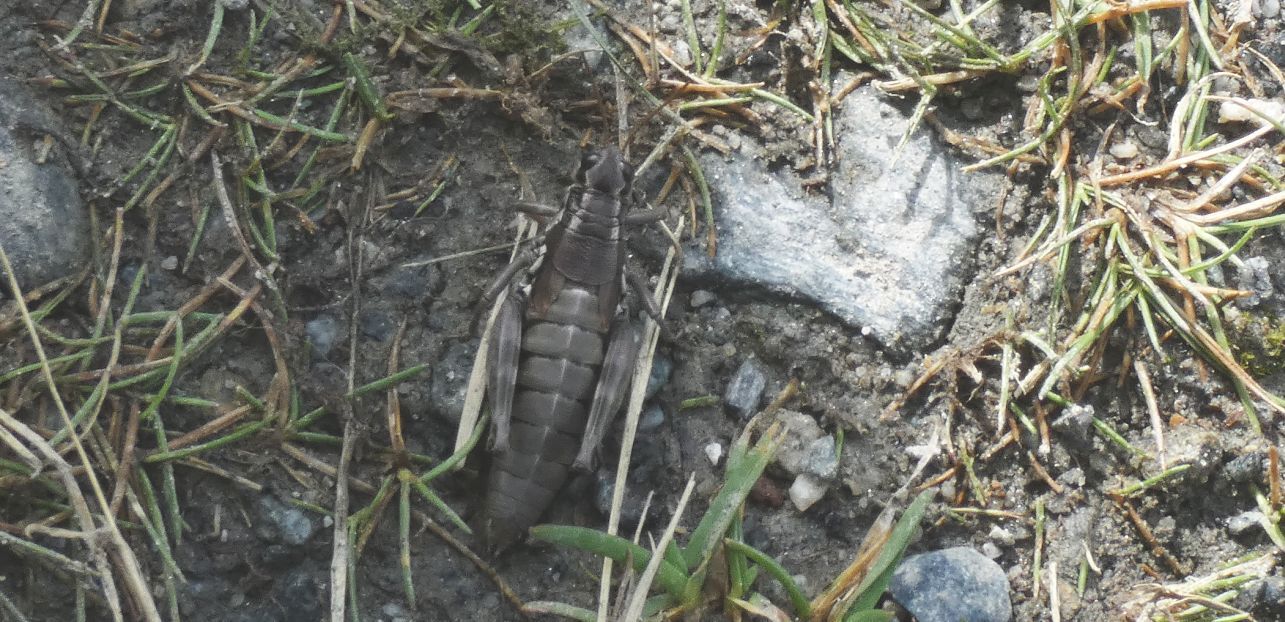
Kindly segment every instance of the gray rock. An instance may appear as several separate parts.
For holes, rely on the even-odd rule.
[[[627,484],[621,507],[620,521],[624,525],[630,526],[635,525],[642,519],[643,506],[646,500],[646,491],[637,486]],[[601,468],[596,478],[594,500],[596,508],[604,518],[610,515],[612,498],[614,493],[614,483],[615,477],[614,468]]]
[[[1263,514],[1256,510],[1250,510],[1227,519],[1227,528],[1229,533],[1234,536],[1239,536],[1256,527],[1260,524]]]
[[[694,309],[702,307],[716,300],[716,296],[712,293],[706,290],[696,290],[692,292],[689,301],[689,306]]]
[[[891,159],[908,121],[903,114],[880,99],[871,88],[860,88],[847,98],[835,115],[838,165],[832,176],[833,199],[804,192],[792,172],[769,170],[763,159],[740,153],[730,160],[708,155],[701,159],[715,199],[719,246],[715,259],[695,251],[685,256],[687,274],[713,276],[810,300],[854,327],[868,328],[872,337],[890,346],[925,347],[941,336],[962,293],[978,233],[974,212],[991,208],[997,183],[993,173],[962,174],[951,153],[922,128],[910,137],[896,162]]]
[[[639,432],[646,432],[654,430],[660,427],[665,422],[665,414],[660,405],[654,403],[644,409],[640,415],[637,428]]]
[[[1282,619],[1285,615],[1285,578],[1278,576],[1269,576],[1259,580],[1252,581],[1244,586],[1237,595],[1232,604],[1238,608],[1245,610],[1263,620],[1274,619]]]
[[[1271,297],[1275,291],[1271,278],[1273,271],[1270,263],[1265,257],[1257,256],[1246,259],[1236,273],[1238,289],[1250,291],[1251,295],[1238,301],[1239,305],[1246,308],[1255,308]]]
[[[826,435],[809,443],[804,452],[802,469],[804,473],[813,475],[824,480],[830,480],[836,475],[838,466],[838,458],[836,452],[836,445],[834,437],[830,435]]]
[[[765,371],[757,360],[751,357],[746,359],[735,372],[725,391],[723,403],[730,411],[742,419],[747,418],[755,413],[766,386],[767,379]]]
[[[20,286],[29,289],[79,270],[88,259],[90,236],[87,208],[81,202],[76,182],[71,172],[60,163],[59,146],[55,147],[44,164],[38,164],[34,141],[45,131],[36,127],[43,125],[48,116],[27,92],[12,81],[0,80],[0,240],[13,266]]]
[[[307,338],[315,358],[324,359],[328,356],[338,338],[340,328],[339,323],[334,317],[327,315],[322,315],[308,322],[305,327]]]
[[[1254,451],[1237,457],[1227,462],[1222,469],[1222,475],[1232,483],[1241,484],[1251,482],[1260,483],[1264,481],[1267,470],[1268,458],[1266,453],[1261,451]]]
[[[964,546],[911,556],[903,560],[893,575],[889,585],[889,595],[921,622],[1007,622],[1012,619],[1012,609],[1007,576],[999,565],[976,550]]]
[[[809,471],[812,443],[829,439],[831,457],[833,460],[833,438],[826,435],[812,416],[792,410],[782,409],[775,414],[775,420],[786,427],[786,436],[774,457],[775,462],[792,475],[796,476]]]
[[[645,391],[645,399],[649,400],[653,398],[670,379],[673,368],[673,362],[667,357],[659,354],[654,357],[647,385]]]
[[[265,539],[278,540],[287,545],[296,546],[306,543],[318,529],[317,522],[301,509],[281,501],[270,495],[264,495],[259,498],[258,505],[261,520],[259,536]]]
[[[1095,411],[1093,407],[1075,404],[1064,411],[1062,415],[1055,419],[1052,425],[1053,430],[1069,437],[1081,443],[1088,442]]]

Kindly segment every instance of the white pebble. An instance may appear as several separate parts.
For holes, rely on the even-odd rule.
[[[788,492],[791,501],[800,512],[804,512],[824,496],[828,488],[822,480],[806,473],[796,477]]]
[[[162,269],[169,270],[175,270],[178,266],[178,260],[176,256],[168,256],[161,261],[160,265]]]
[[[1255,99],[1251,98],[1222,102],[1219,108],[1219,123],[1238,122],[1250,122],[1267,123],[1260,115],[1276,119],[1280,122],[1285,122],[1285,102],[1270,100]]]
[[[717,465],[723,454],[723,449],[720,443],[716,442],[711,442],[704,447],[704,451],[707,457],[713,465]]]
[[[981,550],[982,554],[991,559],[998,559],[1002,554],[1002,552],[997,545],[988,541],[982,544]]]
[[[993,525],[988,535],[989,538],[1002,544],[1010,546],[1016,541],[1016,537],[1013,533],[1006,529],[997,525]]]
[[[1131,142],[1122,142],[1111,145],[1109,149],[1111,155],[1118,159],[1124,160],[1131,159],[1137,156],[1139,152],[1137,145]]]

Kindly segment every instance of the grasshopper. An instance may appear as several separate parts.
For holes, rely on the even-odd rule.
[[[596,451],[627,392],[640,347],[640,331],[630,320],[621,295],[627,285],[645,305],[649,314],[659,322],[660,310],[641,279],[625,269],[625,227],[659,221],[665,213],[658,209],[631,211],[633,170],[616,147],[609,147],[585,154],[561,208],[531,203],[519,204],[519,210],[546,225],[546,230],[502,271],[484,297],[493,302],[507,287],[508,293],[498,309],[489,342],[487,378],[492,424],[489,448],[492,455],[487,493],[483,505],[480,531],[488,549],[497,553],[517,542],[544,513],[573,471],[586,472],[592,468]]]

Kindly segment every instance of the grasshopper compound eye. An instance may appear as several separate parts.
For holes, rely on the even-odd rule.
[[[589,170],[596,166],[601,159],[600,153],[593,151],[589,151],[582,154],[580,165],[576,173],[575,178],[576,182],[581,185],[585,184],[587,174]]]

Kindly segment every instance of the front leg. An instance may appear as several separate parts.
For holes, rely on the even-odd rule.
[[[533,201],[518,201],[517,206],[518,211],[535,220],[542,225],[547,225],[548,221],[555,218],[583,194],[583,188],[577,184],[568,187],[564,195],[562,206],[556,207]]]
[[[586,472],[592,468],[595,452],[622,403],[635,367],[640,343],[640,337],[637,330],[622,316],[618,315],[610,330],[610,339],[591,405],[580,449],[573,468]]]
[[[488,348],[488,394],[490,399],[492,423],[492,437],[488,448],[495,453],[501,453],[509,450],[510,423],[515,390],[523,328],[522,323],[522,311],[525,307],[525,296],[514,288],[502,302],[493,325]]]

